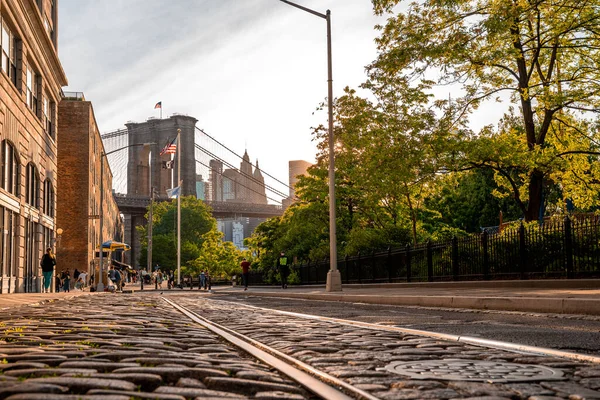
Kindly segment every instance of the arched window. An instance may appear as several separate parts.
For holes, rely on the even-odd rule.
[[[27,166],[26,175],[26,192],[25,194],[27,203],[35,208],[39,208],[39,202],[40,180],[39,175],[37,169],[33,163],[29,163]]]
[[[55,197],[54,190],[51,179],[46,179],[44,183],[44,213],[49,216],[54,217],[55,210],[54,201]]]
[[[12,144],[6,140],[3,140],[0,146],[1,166],[0,175],[0,186],[8,192],[15,196],[19,196],[20,178],[20,167],[16,150]]]

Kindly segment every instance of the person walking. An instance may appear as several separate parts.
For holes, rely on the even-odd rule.
[[[80,274],[80,272],[77,268],[74,270],[73,277],[74,281],[77,282]]]
[[[162,290],[162,284],[164,277],[162,272],[159,268],[157,271],[156,277],[156,281],[158,285],[158,289]]]
[[[66,292],[70,292],[70,273],[69,268],[61,273],[61,278],[63,282],[63,291]]]
[[[42,267],[43,283],[42,292],[46,293],[50,293],[50,286],[52,282],[52,277],[56,263],[55,256],[53,253],[51,248],[47,248],[45,253],[42,257],[40,263],[41,269]]]
[[[280,256],[278,260],[278,267],[280,274],[282,288],[285,289],[287,288],[287,281],[290,271],[289,266],[288,259],[284,252],[281,252]]]
[[[242,279],[244,287],[244,291],[246,291],[248,287],[249,272],[250,266],[250,262],[248,262],[246,258],[243,258],[243,259],[240,265],[242,269]]]
[[[199,289],[197,290],[201,290],[206,288],[206,276],[205,271],[201,271],[200,275],[199,276]]]

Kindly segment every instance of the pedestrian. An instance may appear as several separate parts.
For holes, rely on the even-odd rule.
[[[169,280],[168,283],[169,289],[174,288],[174,271],[170,271],[168,276]]]
[[[207,270],[206,273],[205,289],[209,291],[210,292],[212,292],[211,287],[211,277]]]
[[[206,276],[205,271],[201,271],[200,275],[199,276],[199,290],[207,288],[206,287]]]
[[[278,266],[280,274],[282,288],[285,289],[287,288],[287,281],[290,271],[289,266],[288,259],[284,252],[281,252],[280,256],[278,260]]]
[[[156,277],[156,281],[158,285],[158,288],[162,290],[162,286],[163,278],[164,280],[163,274],[159,268],[157,271]]]
[[[54,272],[54,268],[56,264],[55,256],[53,253],[51,248],[47,248],[45,253],[42,257],[40,263],[42,269],[43,281],[43,293],[50,293],[50,286],[52,282],[52,276]]]
[[[115,272],[114,276],[115,280],[114,279],[116,286],[116,291],[121,291],[122,289],[122,282],[123,278],[121,273],[120,271],[115,269],[114,272]]]
[[[55,292],[58,293],[59,293],[62,286],[62,282],[60,277],[59,274],[56,274],[55,277]]]
[[[67,269],[61,273],[61,278],[63,282],[63,291],[66,292],[70,292],[70,273],[69,269]]]
[[[248,262],[246,258],[243,258],[243,259],[240,265],[241,265],[242,271],[242,279],[244,287],[244,291],[246,291],[248,287],[249,272],[250,266],[250,262]]]
[[[73,275],[74,282],[75,281],[77,281],[79,277],[80,273],[81,272],[77,270],[79,269],[75,269]]]

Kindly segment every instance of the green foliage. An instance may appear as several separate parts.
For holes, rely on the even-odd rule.
[[[181,197],[181,256],[182,274],[190,274],[197,275],[203,270],[208,271],[214,278],[231,276],[242,257],[242,253],[230,242],[224,242],[222,233],[218,231],[216,221],[212,216],[209,209],[204,202],[192,196]],[[175,201],[155,203],[153,211],[153,263],[161,266],[163,270],[174,270],[176,266],[176,234],[177,206]],[[137,229],[142,239],[142,248],[140,260],[140,265],[147,265],[147,226],[138,226]]]
[[[457,228],[470,233],[479,233],[481,227],[496,226],[500,224],[500,212],[503,212],[503,221],[513,221],[522,217],[521,211],[510,197],[494,196],[493,192],[499,189],[494,179],[494,174],[491,170],[478,169],[459,174],[448,174],[438,181],[437,192],[427,199],[426,206],[430,209],[439,212],[439,222],[435,224],[432,231],[436,231],[440,225]]]
[[[599,136],[597,115],[600,108],[600,33],[597,28],[600,17],[600,9],[587,1],[564,0],[560,2],[541,0],[535,2],[491,0],[444,1],[430,0],[411,3],[404,12],[394,15],[395,7],[401,0],[372,0],[376,14],[391,14],[377,41],[379,56],[369,67],[369,80],[366,87],[373,88],[379,98],[394,100],[395,87],[398,83],[419,82],[421,86],[414,89],[430,93],[439,85],[453,85],[459,95],[450,103],[444,99],[437,99],[437,106],[454,129],[462,129],[464,134],[460,143],[444,157],[449,169],[484,168],[494,170],[501,194],[510,193],[527,220],[536,220],[548,186],[559,185],[564,191],[563,200],[570,197],[580,209],[598,205],[599,173],[597,165]],[[508,101],[511,106],[497,128],[487,126],[476,134],[468,131],[469,115],[483,103]]]
[[[479,231],[480,227],[498,225],[501,210],[505,221],[521,218],[536,221],[541,209],[550,214],[562,213],[567,198],[583,211],[600,207],[600,126],[597,114],[600,109],[600,34],[597,28],[600,10],[589,2],[540,0],[535,2],[492,0],[439,1],[426,0],[397,7],[402,0],[372,0],[375,13],[389,16],[377,39],[378,57],[367,68],[368,78],[359,91],[349,88],[334,102],[335,176],[338,254],[351,255],[431,240],[442,240]],[[261,225],[247,243],[257,258],[258,268],[270,274],[280,250],[301,262],[325,258],[329,253],[328,200],[329,131],[321,124],[312,132],[318,147],[317,162],[296,185],[297,203],[280,218],[272,219]],[[504,116],[475,132],[470,127],[472,114],[483,104],[503,103]]]

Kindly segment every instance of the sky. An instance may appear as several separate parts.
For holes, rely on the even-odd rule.
[[[327,112],[313,113],[327,95],[326,21],[277,0],[60,0],[59,5],[59,55],[70,84],[63,90],[83,92],[87,100],[92,102],[100,132],[104,133],[123,128],[127,121],[144,122],[150,117],[159,117],[159,110],[154,109],[156,102],[162,102],[164,119],[174,113],[187,114],[198,119],[197,126],[241,155],[246,148],[253,164],[257,158],[263,170],[287,183],[289,160],[315,161],[316,145],[312,140],[311,127],[327,123]],[[382,18],[374,16],[370,0],[297,0],[294,2],[323,13],[330,8],[332,15],[332,32],[334,97],[341,95],[345,86],[356,87],[366,80],[365,67],[376,58],[374,25],[385,23]]]

